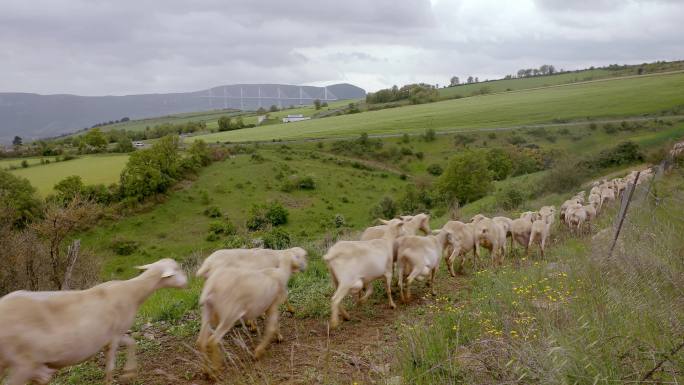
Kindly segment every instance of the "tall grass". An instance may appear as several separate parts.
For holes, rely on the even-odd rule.
[[[399,357],[401,373],[408,383],[482,383],[614,384],[653,381],[660,383],[681,383],[684,379],[684,352],[673,353],[684,340],[684,241],[681,237],[684,225],[681,215],[684,198],[684,172],[676,170],[672,175],[656,182],[650,188],[644,184],[637,192],[613,256],[608,258],[608,247],[612,238],[615,208],[604,211],[598,227],[606,228],[593,236],[576,239],[557,228],[554,236],[555,242],[546,261],[517,260],[511,265],[493,271],[485,270],[473,274],[469,291],[461,293],[455,300],[446,300],[433,308],[433,313],[421,327],[404,327]]]

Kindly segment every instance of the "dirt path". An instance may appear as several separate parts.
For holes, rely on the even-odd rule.
[[[202,372],[201,360],[194,348],[195,335],[179,338],[173,336],[157,325],[144,332],[147,339],[152,339],[159,348],[146,351],[141,348],[139,376],[140,384],[190,384],[205,385],[217,383],[225,384],[348,384],[356,382],[360,384],[371,384],[390,377],[397,362],[395,354],[399,339],[396,329],[400,322],[409,323],[418,318],[419,309],[435,302],[431,296],[424,297],[426,290],[422,283],[416,283],[413,301],[406,305],[397,300],[397,310],[391,310],[387,304],[385,296],[378,292],[365,305],[348,307],[353,320],[342,323],[339,329],[329,332],[327,319],[307,318],[301,319],[285,314],[281,317],[281,331],[285,341],[271,345],[266,356],[259,362],[252,361],[251,352],[260,338],[237,326],[224,340],[224,346],[227,352],[227,364],[217,382],[209,380]],[[465,277],[452,278],[440,271],[436,287],[438,295],[447,295],[463,288]]]

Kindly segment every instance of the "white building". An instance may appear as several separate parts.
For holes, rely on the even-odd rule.
[[[288,115],[284,118],[282,119],[283,123],[287,123],[292,122],[307,120],[312,119],[309,117],[304,117],[304,115],[302,114],[295,114],[293,115]]]

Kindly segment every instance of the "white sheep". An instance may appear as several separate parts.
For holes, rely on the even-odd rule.
[[[565,220],[568,226],[572,229],[574,228],[578,233],[581,231],[581,227],[587,218],[587,213],[582,205],[577,203],[567,208]]]
[[[435,235],[419,236],[406,236],[397,238],[395,242],[397,257],[397,274],[400,293],[402,301],[406,302],[411,299],[410,286],[414,279],[421,279],[429,276],[428,286],[430,286],[432,295],[435,295],[434,283],[435,275],[437,271],[445,249],[447,249],[454,243],[450,231],[442,230]],[[404,293],[404,281],[406,281],[406,293]]]
[[[120,345],[127,345],[127,358],[122,378],[132,378],[136,372],[135,341],[127,333],[134,321],[139,306],[155,291],[161,288],[181,288],[187,286],[187,276],[173,259],[164,259],[138,268],[146,271],[135,278],[123,281],[109,281],[85,290],[42,292],[16,291],[0,298],[0,378],[5,367],[11,369],[6,384],[11,385],[20,385],[33,381],[44,384],[48,382],[56,370],[86,361],[105,348],[105,384],[112,384],[116,353]]]
[[[366,228],[362,234],[360,240],[364,241],[374,239],[381,239],[384,235],[389,226],[399,223],[403,223],[402,219],[395,218],[390,220],[379,219],[377,220],[383,224]],[[405,235],[405,231],[402,229],[401,235]]]
[[[288,261],[294,256],[307,259],[307,251],[300,247],[294,247],[283,250],[275,250],[262,248],[242,249],[221,249],[215,251],[205,259],[195,275],[206,279],[210,276],[212,271],[220,267],[229,267],[254,269],[277,268],[282,261]]]
[[[535,220],[541,219],[539,213],[533,212],[528,211],[521,214],[520,218],[513,220],[511,224],[511,229],[512,239],[517,243],[525,248],[525,255],[528,255],[529,251],[529,242],[530,236],[532,229],[532,225]]]
[[[252,321],[266,312],[265,329],[264,336],[254,352],[255,359],[259,359],[275,335],[281,340],[278,324],[278,307],[285,302],[287,295],[287,284],[292,273],[306,269],[306,257],[293,253],[281,261],[277,268],[269,268],[257,270],[247,268],[219,267],[211,274],[205,283],[200,299],[200,304],[202,308],[202,324],[197,343],[201,352],[209,354],[214,368],[218,369],[223,365],[218,345],[228,331],[241,319]]]
[[[513,220],[509,218],[501,216],[497,216],[492,218],[493,221],[501,226],[504,230],[507,238],[510,238],[510,242],[511,252],[513,244],[513,240],[511,230],[512,222]]]
[[[506,254],[506,233],[502,227],[491,219],[485,217],[480,219],[475,223],[476,227],[476,235],[481,247],[483,247],[489,250],[494,265],[499,264],[503,264],[504,255]]]
[[[537,242],[539,245],[542,258],[545,258],[545,244],[550,234],[550,229],[555,217],[555,207],[551,206],[545,206],[540,209],[539,214],[542,218],[535,220],[532,224],[528,245],[528,249],[533,243]]]
[[[456,255],[461,257],[460,261],[459,272],[463,267],[465,260],[466,253],[472,250],[473,252],[473,262],[474,266],[479,256],[479,242],[477,241],[475,224],[471,223],[465,223],[458,221],[449,221],[443,226],[442,230],[450,232],[452,236],[452,244],[451,249],[446,250],[447,256],[446,261],[449,272],[452,277],[456,276],[453,266],[454,258]]]
[[[429,215],[424,213],[422,213],[412,216],[403,216],[399,219],[393,219],[388,221],[380,219],[383,225],[375,226],[367,228],[362,234],[360,240],[381,239],[385,233],[389,225],[398,221],[403,222],[402,233],[401,235],[416,235],[421,230],[426,234],[430,234]]]
[[[373,290],[372,281],[384,277],[389,304],[392,309],[396,307],[391,295],[391,283],[393,274],[394,250],[394,241],[400,234],[403,222],[389,224],[383,238],[363,241],[339,241],[329,249],[323,258],[330,272],[333,286],[336,290],[331,300],[331,316],[330,327],[335,329],[339,324],[339,313],[346,319],[350,319],[349,315],[343,307],[341,303],[344,298],[350,291],[355,292],[365,289],[365,294],[358,300],[363,303],[371,294]]]

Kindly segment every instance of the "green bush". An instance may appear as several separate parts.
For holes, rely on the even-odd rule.
[[[244,248],[248,248],[252,246],[249,239],[240,235],[234,234],[235,235],[230,235],[223,241],[222,247],[227,249]]]
[[[211,206],[207,208],[203,211],[204,215],[211,218],[218,218],[222,216],[222,214],[219,208],[215,206]]]
[[[617,127],[611,123],[607,123],[603,125],[603,128],[606,133],[611,134],[617,133],[618,131]]]
[[[135,241],[131,240],[127,240],[122,238],[115,238],[111,243],[110,247],[117,255],[124,256],[130,255],[134,253],[139,247],[139,243]]]
[[[373,207],[370,213],[372,218],[383,218],[387,219],[392,218],[397,214],[397,207],[393,199],[389,197],[385,197],[374,207]]]
[[[300,178],[297,182],[297,187],[302,190],[312,190],[316,188],[314,179],[310,176]]]
[[[341,214],[336,214],[333,219],[333,223],[336,228],[341,228],[346,226],[346,222],[345,217]]]
[[[247,221],[246,225],[249,230],[254,231],[261,230],[271,226],[277,226],[287,224],[289,213],[279,202],[271,202],[270,204],[262,205],[253,205],[250,211],[250,216]]]
[[[37,197],[35,188],[30,183],[27,179],[15,175],[7,171],[0,169],[0,215],[5,218],[18,227],[22,227],[40,216],[42,211],[42,201]],[[4,217],[7,213],[10,217]]]
[[[489,169],[487,158],[487,154],[481,150],[476,151],[468,151],[458,154],[452,158],[444,172],[437,181],[436,185],[436,189],[439,195],[448,202],[456,200],[461,204],[465,204],[473,201],[485,196],[491,188],[492,180],[492,173]]]
[[[488,169],[492,172],[493,179],[498,181],[506,179],[511,173],[513,169],[513,163],[510,158],[509,154],[505,150],[498,148],[490,150],[487,154]]]
[[[435,140],[436,140],[436,133],[434,129],[428,128],[430,129],[426,129],[422,135],[422,139],[426,142],[431,142]]]
[[[409,215],[427,212],[433,207],[433,199],[429,192],[426,188],[418,188],[414,185],[409,185],[403,194],[397,199],[397,205],[401,214],[409,214]]]
[[[221,235],[234,235],[236,232],[236,228],[231,222],[226,220],[227,221],[214,221],[209,224],[209,230],[208,230],[210,234]]]
[[[495,199],[498,206],[505,210],[512,210],[517,208],[522,205],[525,199],[525,194],[522,190],[520,186],[514,185],[508,185],[498,190],[495,194]]]
[[[285,249],[291,247],[291,238],[288,232],[280,228],[274,228],[269,231],[263,235],[264,247],[272,249]]]
[[[432,164],[427,167],[427,172],[432,175],[437,176],[441,175],[443,172],[443,168],[438,164]]]

